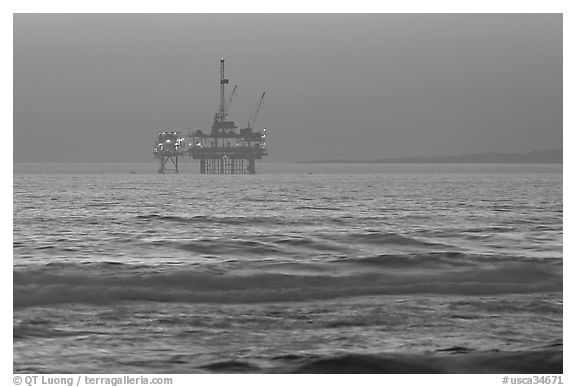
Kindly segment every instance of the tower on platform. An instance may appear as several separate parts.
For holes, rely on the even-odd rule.
[[[266,147],[266,130],[254,132],[253,128],[259,111],[264,100],[265,92],[261,95],[256,112],[252,121],[248,120],[247,127],[238,129],[234,122],[227,119],[230,102],[235,93],[235,88],[231,94],[228,105],[225,96],[225,85],[230,82],[225,76],[225,61],[221,58],[220,63],[220,109],[214,116],[213,124],[210,133],[205,133],[199,130],[189,133],[190,140],[187,153],[195,159],[200,160],[200,173],[219,174],[252,174],[256,172],[255,161],[268,154]]]

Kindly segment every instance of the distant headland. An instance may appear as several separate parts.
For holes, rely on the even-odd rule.
[[[368,160],[326,160],[306,161],[301,163],[420,163],[424,164],[429,163],[493,163],[501,164],[510,163],[563,163],[563,150],[543,150],[541,151],[533,151],[526,153],[485,153],[467,154],[452,156],[439,156],[425,157],[421,156],[413,157],[387,158]]]

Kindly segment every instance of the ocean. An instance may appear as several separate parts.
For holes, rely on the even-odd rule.
[[[181,174],[157,174],[158,165],[151,163],[101,164],[13,164],[13,369],[15,373],[185,373],[561,373],[563,336],[562,249],[563,226],[562,165],[258,164],[256,175],[200,175],[196,163],[184,162]]]

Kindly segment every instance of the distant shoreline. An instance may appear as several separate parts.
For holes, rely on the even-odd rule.
[[[359,163],[408,164],[500,164],[504,164],[508,163],[513,164],[563,164],[563,150],[545,150],[518,154],[498,153],[486,153],[468,154],[452,156],[412,157],[388,158],[369,160],[345,160],[341,159],[329,160],[320,160],[299,162],[304,164],[319,163]]]

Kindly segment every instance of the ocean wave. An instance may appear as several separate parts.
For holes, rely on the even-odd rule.
[[[259,367],[255,365],[248,362],[242,361],[233,360],[225,361],[210,363],[200,367],[201,368],[208,370],[212,372],[235,373],[253,373],[259,371]]]
[[[259,221],[266,221],[262,217],[236,216],[223,216],[221,217],[213,216],[198,215],[192,216],[165,215],[153,213],[151,214],[141,215],[137,215],[136,218],[142,220],[161,221],[165,221],[183,223],[207,223],[230,224],[256,223]]]
[[[253,270],[240,273],[222,271],[217,273],[194,270],[189,267],[158,270],[127,265],[74,265],[18,270],[14,272],[14,308],[67,303],[108,304],[121,302],[142,301],[197,303],[254,303],[300,301],[369,295],[438,294],[466,295],[558,292],[562,292],[562,267],[554,260],[545,260],[526,262],[511,262],[505,259],[502,263],[494,262],[484,266],[462,267],[454,266],[444,267],[445,262],[433,268],[416,266],[397,269],[392,266],[370,267],[366,270],[330,270],[330,264],[325,264],[325,272],[313,274],[305,271],[288,273],[274,272],[274,265],[267,266],[263,264]]]
[[[151,246],[157,246],[170,247],[185,251],[201,254],[228,254],[240,256],[250,255],[275,254],[281,253],[278,248],[270,244],[252,240],[242,239],[218,238],[204,238],[193,240],[154,240],[145,243]]]
[[[295,206],[294,209],[314,210],[327,211],[339,211],[343,210],[341,208],[333,207],[313,206]]]
[[[305,250],[313,252],[346,252],[350,251],[351,247],[337,242],[338,241],[327,240],[319,236],[302,236],[279,234],[277,235],[270,235],[263,238],[253,235],[249,235],[244,238],[216,237],[209,238],[187,239],[151,239],[143,240],[142,243],[151,247],[160,247],[173,248],[198,254],[211,255],[250,256],[256,257],[261,256],[276,256],[281,255],[289,256],[293,254],[294,250]]]
[[[494,265],[500,266],[514,264],[533,264],[537,267],[543,268],[562,267],[562,259],[491,255],[471,254],[460,252],[446,251],[444,252],[434,252],[419,254],[382,254],[373,256],[340,258],[333,261],[334,263],[356,265],[372,265],[383,268],[441,268],[483,267]]]
[[[360,373],[381,374],[442,374],[449,373],[472,374],[486,373],[495,374],[499,373],[520,374],[546,374],[550,373],[559,374],[563,373],[563,354],[561,349],[544,349],[540,350],[511,352],[488,351],[470,354],[470,350],[462,352],[455,351],[451,354],[437,354],[417,355],[395,354],[348,354],[310,358],[296,358],[291,368],[287,366],[278,371],[280,372],[334,374],[356,374]]]
[[[61,337],[80,336],[98,334],[102,333],[87,331],[81,331],[69,330],[55,329],[47,327],[41,326],[33,326],[23,324],[19,325],[15,325],[13,328],[13,339],[20,340],[32,338],[50,338]]]
[[[421,354],[389,353],[350,353],[320,354],[290,353],[273,356],[261,367],[245,360],[231,359],[200,365],[199,369],[217,373],[286,373],[311,374],[476,374],[563,374],[563,357],[562,344],[555,346],[547,346],[519,351],[476,351],[472,348],[460,347],[451,347]],[[169,361],[174,363],[187,364],[194,359],[178,356]]]
[[[227,225],[249,225],[276,224],[281,225],[300,224],[306,220],[300,219],[295,219],[286,217],[268,216],[218,216],[196,215],[191,216],[167,215],[152,213],[153,214],[137,215],[135,219],[146,221],[162,221],[189,224],[204,224]]]
[[[448,245],[424,240],[420,238],[409,237],[398,233],[377,231],[368,231],[368,232],[348,234],[344,236],[344,242],[351,244],[367,244],[381,246],[391,245],[420,247],[443,246],[449,247]]]

